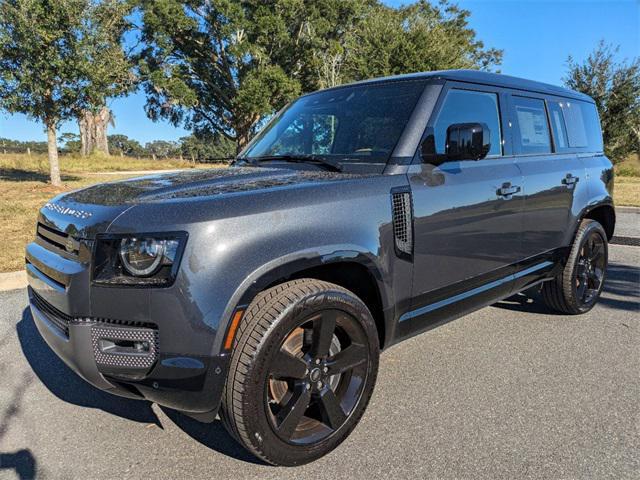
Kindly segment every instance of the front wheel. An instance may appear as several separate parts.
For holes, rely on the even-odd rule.
[[[578,314],[585,313],[592,309],[600,296],[604,283],[608,261],[608,245],[606,233],[601,225],[596,220],[585,219],[580,224],[566,264],[562,272],[554,279],[543,284],[542,291],[543,298],[547,306],[562,313],[571,314]]]
[[[221,408],[223,422],[232,435],[257,457],[276,465],[299,465],[315,460],[337,447],[353,430],[364,412],[373,391],[378,368],[379,344],[374,320],[364,303],[348,290],[330,283],[311,279],[301,279],[281,284],[259,294],[249,307],[238,329]]]

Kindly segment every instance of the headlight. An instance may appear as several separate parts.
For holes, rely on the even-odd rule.
[[[171,234],[144,234],[133,236],[99,236],[96,241],[93,282],[107,284],[121,284],[149,286],[166,286],[172,283],[175,278],[180,259],[186,240],[186,233],[173,233]]]
[[[172,264],[174,260],[178,245],[178,240],[160,240],[152,238],[125,238],[121,240],[119,252],[124,268],[132,275],[140,277],[145,277],[156,273],[163,264]]]

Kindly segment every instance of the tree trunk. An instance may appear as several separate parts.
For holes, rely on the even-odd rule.
[[[50,166],[50,178],[52,186],[61,186],[61,181],[57,145],[56,128],[55,124],[51,122],[47,126],[48,153],[48,157]]]
[[[80,132],[81,148],[80,152],[82,156],[86,156],[92,153],[94,147],[93,138],[91,134],[92,128],[92,120],[93,116],[91,112],[87,110],[84,110],[78,120],[79,130]]]
[[[111,111],[105,106],[103,106],[94,117],[96,150],[105,154],[109,155],[108,141],[107,136],[107,128],[112,119]]]
[[[103,153],[109,155],[107,132],[108,124],[113,124],[113,120],[111,112],[108,107],[104,106],[95,113],[89,110],[84,110],[78,120],[81,140],[81,154],[85,156],[90,154],[95,150]]]

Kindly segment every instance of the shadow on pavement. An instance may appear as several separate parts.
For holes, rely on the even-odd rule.
[[[36,478],[37,468],[37,463],[30,450],[24,449],[11,453],[0,453],[0,472],[3,470],[13,470],[20,480],[28,480]]]
[[[611,263],[608,267],[602,295],[598,301],[599,304],[614,309],[640,312],[640,267],[615,263]],[[512,296],[493,305],[499,308],[516,311],[549,315],[556,315],[560,314],[546,307],[537,287]],[[611,294],[623,298],[612,298]]]
[[[137,422],[161,424],[153,411],[149,402],[129,399],[113,395],[97,389],[86,382],[62,362],[41,337],[33,321],[29,308],[25,308],[21,319],[16,328],[19,341],[25,357],[36,375],[49,390],[60,399],[79,406],[100,409],[104,411]]]
[[[29,308],[24,309],[21,321],[17,325],[17,333],[24,356],[37,376],[48,389],[61,400],[79,406],[100,409],[108,413],[137,422],[153,423],[162,428],[160,421],[151,407],[151,402],[124,398],[101,391],[83,380],[61,361],[41,337],[34,323]],[[250,463],[259,463],[258,459],[250,454],[231,437],[218,420],[211,424],[202,423],[171,409],[161,407],[163,411],[172,422],[192,438],[205,446],[222,454]],[[4,469],[4,461],[0,464]]]
[[[218,419],[212,423],[203,423],[195,420],[177,411],[165,407],[161,407],[162,411],[172,420],[174,424],[196,441],[211,449],[228,456],[245,462],[263,465],[267,465],[251,454],[232,438]]]

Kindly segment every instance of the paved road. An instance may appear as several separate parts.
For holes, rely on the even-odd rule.
[[[588,315],[573,318],[551,314],[537,300],[521,296],[480,311],[398,345],[383,354],[379,381],[371,404],[361,424],[341,448],[313,464],[293,469],[275,468],[257,463],[230,439],[218,422],[207,426],[149,404],[113,397],[90,387],[68,370],[39,338],[27,309],[24,289],[0,295],[0,478],[49,478],[208,478],[212,479],[275,478],[436,478],[441,479],[474,478],[640,478],[640,247],[613,246],[606,292],[600,304]]]
[[[640,237],[640,208],[631,208],[627,207],[617,209],[616,216],[616,223],[615,234],[616,236],[631,237]]]

